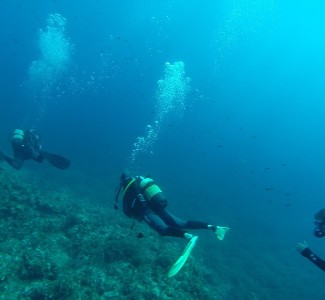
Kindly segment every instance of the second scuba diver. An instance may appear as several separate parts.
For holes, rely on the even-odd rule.
[[[156,231],[163,236],[170,236],[183,238],[187,240],[188,242],[187,246],[180,257],[171,268],[168,274],[169,277],[176,275],[185,263],[190,253],[194,247],[198,237],[187,232],[186,229],[208,229],[214,232],[219,240],[223,240],[224,237],[229,228],[213,225],[198,221],[185,221],[178,218],[173,215],[166,210],[167,200],[159,187],[158,187],[153,179],[140,176],[130,177],[122,173],[120,185],[116,193],[114,208],[118,209],[118,201],[119,195],[122,189],[123,211],[128,217],[133,218],[138,221],[143,221]]]
[[[69,167],[70,161],[62,156],[50,153],[43,151],[40,142],[40,137],[38,133],[33,129],[27,130],[15,129],[12,134],[10,138],[14,156],[13,158],[9,157],[0,151],[0,160],[4,160],[10,165],[17,170],[21,169],[23,165],[25,160],[33,160],[41,164],[45,159],[46,160],[55,167],[63,170]]]
[[[309,249],[308,245],[305,241],[301,243],[298,243],[297,248],[298,251],[305,257],[322,270],[325,271],[325,260],[323,260]],[[314,222],[316,226],[314,230],[314,236],[318,238],[324,237],[325,235],[325,209],[321,209],[320,211],[315,214],[315,222]]]

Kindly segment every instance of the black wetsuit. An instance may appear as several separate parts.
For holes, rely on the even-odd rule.
[[[24,139],[14,139],[11,141],[14,157],[15,158],[11,158],[6,155],[3,156],[5,161],[9,164],[14,168],[18,170],[22,167],[25,160],[29,160],[31,159],[39,163],[43,162],[44,158],[41,152],[41,146],[38,142],[33,133],[29,131],[24,131]]]
[[[134,178],[128,178],[123,181],[124,192],[123,197],[123,210],[126,215],[140,221],[144,221],[152,228],[162,235],[165,236],[184,237],[186,230],[184,229],[208,229],[208,223],[204,223],[199,221],[184,221],[174,216],[166,210],[167,201],[163,194],[161,193],[156,194],[152,199],[148,200],[143,190],[141,190],[139,182],[144,178],[138,176]],[[128,186],[128,185],[133,179],[134,181]]]
[[[319,268],[324,271],[325,271],[325,261],[323,260],[318,256],[312,252],[309,248],[305,248],[301,253],[302,255],[308,259]]]

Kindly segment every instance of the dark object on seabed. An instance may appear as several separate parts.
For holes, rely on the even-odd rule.
[[[139,232],[136,237],[140,239],[144,237],[144,234],[141,232]]]

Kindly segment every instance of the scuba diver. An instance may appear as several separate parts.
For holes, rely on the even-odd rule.
[[[115,209],[118,209],[118,201],[119,195],[122,189],[123,211],[125,215],[138,221],[143,221],[162,236],[170,236],[183,238],[188,241],[188,243],[181,256],[171,268],[168,274],[169,277],[176,275],[183,266],[195,245],[198,237],[187,232],[187,229],[208,229],[214,232],[219,240],[223,240],[226,233],[229,229],[228,227],[222,227],[198,221],[185,221],[178,218],[173,215],[166,210],[167,204],[167,200],[162,192],[153,179],[140,176],[130,177],[123,173],[121,176],[121,181],[116,191],[114,206]]]
[[[27,130],[15,129],[12,134],[10,138],[14,156],[14,158],[9,157],[0,150],[0,161],[4,160],[10,165],[17,170],[21,169],[23,165],[25,160],[29,160],[31,159],[41,164],[45,160],[55,167],[63,170],[69,167],[71,161],[61,156],[43,151],[40,142],[40,137],[38,133],[33,129]]]
[[[298,243],[297,248],[298,251],[305,257],[322,270],[325,271],[325,260],[323,260],[308,248],[308,245],[305,240],[304,242],[300,243]],[[315,222],[314,222],[316,226],[314,230],[314,236],[318,238],[324,237],[325,235],[325,209],[321,209],[320,211],[315,214]]]

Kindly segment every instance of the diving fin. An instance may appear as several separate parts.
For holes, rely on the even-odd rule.
[[[223,240],[225,235],[230,228],[228,227],[226,227],[216,226],[215,233],[217,236],[217,237],[219,240]]]
[[[198,236],[193,236],[188,243],[186,247],[183,251],[181,255],[178,259],[173,265],[170,269],[168,273],[168,277],[171,277],[176,275],[184,265],[188,258],[195,245],[198,238]]]
[[[41,153],[44,158],[52,165],[55,167],[63,170],[69,167],[70,163],[70,160],[59,155],[53,154],[47,152],[43,152],[43,150]]]

